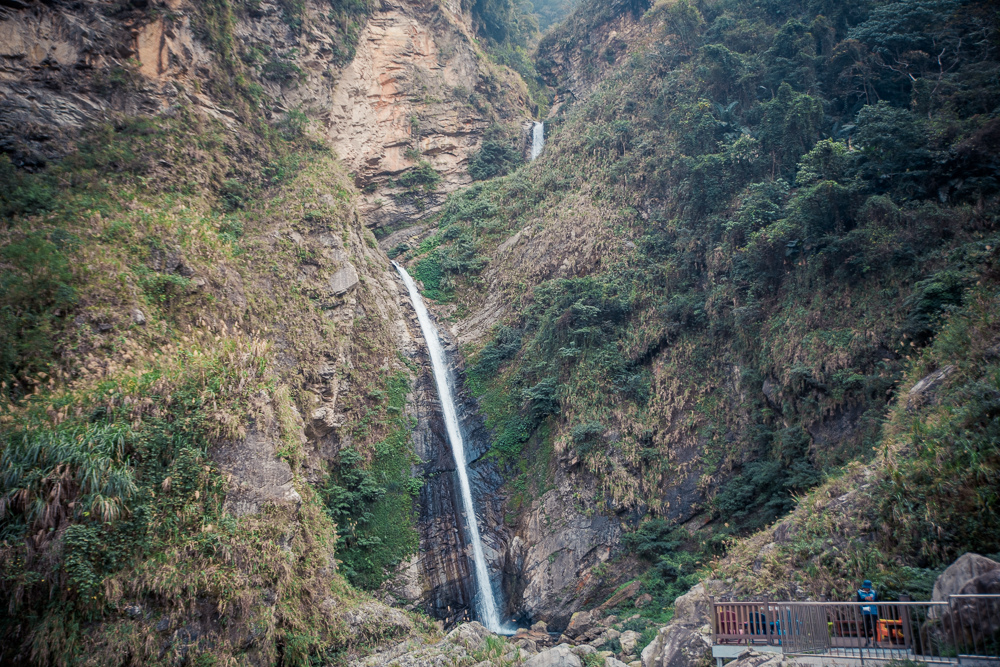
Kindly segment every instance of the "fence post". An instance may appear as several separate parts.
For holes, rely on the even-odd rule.
[[[712,612],[712,644],[714,647],[717,643],[718,625],[718,612],[716,607],[715,596],[710,596],[710,600]]]
[[[902,621],[903,646],[904,650],[910,650],[912,644],[911,639],[910,616],[910,607],[907,605],[899,605],[899,614]],[[907,602],[911,601],[910,595],[902,594],[898,597],[900,602]]]
[[[859,615],[860,609],[858,605],[852,605],[851,607],[855,624],[855,635],[857,639],[857,644],[859,652],[860,663],[862,667],[864,666],[864,654],[865,648],[861,643],[861,638],[863,634],[867,639],[866,629],[863,627],[862,619],[859,619]]]
[[[774,645],[774,639],[772,633],[770,607],[770,597],[764,597],[763,605],[764,609],[764,628],[766,640],[768,645]]]
[[[949,596],[948,603],[948,607],[950,612],[949,616],[951,625],[954,645],[956,652],[958,666],[962,664],[961,653],[961,648],[958,642],[958,634],[956,628],[956,621],[958,614],[958,609],[954,602],[954,596]]]

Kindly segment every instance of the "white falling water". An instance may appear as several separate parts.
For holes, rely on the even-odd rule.
[[[534,122],[532,130],[532,143],[530,155],[530,159],[533,160],[541,154],[544,146],[544,122]]]
[[[441,401],[444,419],[458,474],[463,505],[467,520],[473,551],[475,577],[479,595],[476,599],[477,615],[485,627],[495,633],[503,632],[499,618],[499,613],[488,573],[471,493],[464,450],[464,442],[460,431],[458,419],[450,386],[448,381],[445,357],[436,328],[431,320],[421,297],[413,280],[402,266],[393,262],[404,282],[416,312],[420,327],[427,345],[436,386]]]

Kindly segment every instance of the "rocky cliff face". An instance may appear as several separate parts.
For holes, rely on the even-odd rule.
[[[538,47],[537,68],[540,75],[566,99],[584,99],[612,69],[629,53],[648,43],[653,37],[649,24],[644,25],[641,20],[643,13],[652,4],[643,0],[614,0],[606,3],[594,4],[575,12],[562,24],[555,28],[543,38]]]
[[[434,211],[448,193],[472,181],[466,170],[469,158],[477,150],[483,130],[494,120],[524,116],[527,99],[525,85],[505,70],[490,64],[476,45],[469,24],[458,3],[386,2],[372,15],[362,33],[357,54],[340,79],[333,95],[328,132],[334,148],[355,175],[355,183],[363,190],[362,209],[371,227],[384,230],[411,225]],[[424,171],[411,182],[399,176],[421,166]]]
[[[407,305],[406,329],[401,347],[405,355],[418,364],[419,368],[408,403],[415,426],[413,433],[415,452],[420,461],[417,470],[424,483],[419,496],[418,523],[421,538],[419,552],[387,588],[395,596],[435,617],[451,623],[474,617],[475,586],[471,572],[472,558],[468,540],[467,525],[458,488],[454,458],[446,432],[440,403],[419,325],[408,304],[409,298],[400,284],[400,301]],[[450,368],[469,467],[470,480],[482,535],[485,556],[495,577],[494,590],[501,590],[504,559],[509,550],[510,534],[504,522],[504,496],[501,490],[503,482],[493,461],[483,458],[490,445],[489,435],[478,413],[476,401],[463,390],[461,370],[456,349],[447,328],[441,327],[441,335],[452,363]],[[506,616],[518,613],[509,607]]]
[[[35,171],[70,152],[73,140],[90,125],[135,116],[170,117],[187,112],[236,134],[247,134],[245,100],[226,89],[230,65],[242,70],[258,87],[265,119],[276,125],[291,112],[303,112],[310,136],[328,140],[363,191],[356,210],[343,211],[340,176],[312,183],[310,194],[250,233],[260,258],[290,251],[304,259],[278,278],[245,261],[202,257],[170,245],[150,260],[155,271],[197,281],[201,295],[224,303],[213,315],[219,327],[250,327],[274,344],[277,373],[295,384],[295,420],[305,455],[300,468],[307,481],[320,482],[327,464],[345,446],[356,445],[350,428],[363,402],[356,368],[399,369],[387,352],[395,346],[419,364],[408,408],[418,424],[413,439],[425,483],[419,499],[420,551],[391,588],[394,595],[440,618],[456,622],[469,614],[472,598],[465,532],[455,488],[454,466],[419,331],[394,272],[365,230],[411,225],[432,212],[448,193],[470,182],[465,168],[488,124],[500,120],[527,124],[525,85],[507,71],[490,64],[476,45],[468,20],[457,3],[385,2],[363,23],[351,58],[352,38],[321,1],[309,0],[293,22],[282,3],[263,0],[250,13],[220,14],[187,0],[168,0],[147,5],[5,3],[0,9],[0,146],[19,167]],[[507,523],[501,477],[493,461],[482,458],[491,443],[471,397],[459,390],[479,516],[497,589],[507,592],[506,616],[538,616],[564,622],[591,597],[587,571],[609,559],[619,530],[614,521],[575,507],[568,483],[550,492],[512,526]],[[239,440],[221,444],[212,456],[236,484],[229,505],[237,514],[255,514],[266,502],[299,503],[292,466],[276,454],[284,446],[270,422]],[[512,261],[536,264],[541,270],[574,273],[572,265],[548,266],[546,258],[574,254],[540,246],[524,256],[512,249]],[[296,290],[309,295],[314,307],[286,318],[281,294]],[[194,179],[208,191],[234,172],[193,169]],[[401,175],[427,167],[437,175],[435,182],[403,185]],[[596,252],[585,234],[567,236],[588,263]],[[213,41],[219,22],[225,23],[232,43]],[[358,337],[377,341],[372,350],[351,342]],[[460,342],[466,334],[461,327],[444,335]],[[172,165],[155,166],[166,177]]]
[[[226,507],[237,516],[256,514],[270,502],[297,508],[303,481],[322,482],[325,469],[343,447],[353,445],[363,450],[378,438],[378,428],[361,442],[353,429],[366,407],[366,387],[383,374],[405,370],[393,353],[401,349],[420,364],[409,406],[419,425],[413,438],[426,483],[420,498],[421,551],[402,578],[401,596],[438,617],[456,621],[467,614],[471,602],[464,532],[454,487],[454,468],[423,347],[396,276],[363,222],[378,226],[422,216],[449,191],[469,181],[464,167],[484,128],[501,114],[512,115],[523,101],[523,84],[484,61],[458,5],[385,3],[363,24],[355,55],[351,30],[329,12],[329,3],[309,1],[292,17],[286,3],[261,1],[250,10],[230,13],[226,5],[169,0],[133,4],[9,2],[0,4],[0,148],[18,168],[38,171],[74,150],[73,141],[101,122],[123,123],[136,115],[162,122],[188,114],[224,137],[237,136],[214,162],[192,145],[151,166],[145,177],[194,189],[185,204],[203,213],[201,234],[217,243],[217,190],[257,166],[240,151],[252,150],[255,137],[248,116],[281,128],[301,112],[306,135],[329,141],[355,173],[355,183],[394,193],[385,207],[369,196],[357,214],[355,194],[336,164],[321,162],[265,203],[248,201],[233,204],[253,221],[239,231],[240,252],[188,247],[182,236],[158,228],[142,269],[190,285],[191,300],[167,313],[153,312],[136,298],[133,283],[109,301],[104,294],[88,297],[93,310],[102,312],[100,334],[128,334],[163,326],[208,327],[221,337],[252,332],[273,347],[274,372],[291,387],[292,400],[281,404],[291,411],[279,420],[269,400],[258,407],[270,417],[248,426],[245,437],[221,441],[211,455],[233,486]],[[485,519],[498,528],[503,516],[497,472],[486,461],[475,464],[473,474]],[[425,162],[441,181],[413,188],[390,186],[389,179]],[[478,458],[488,445],[471,409],[463,423]],[[502,531],[489,530],[488,552],[497,569],[506,547]],[[249,109],[246,95],[226,86],[250,87],[260,107]],[[283,453],[289,446],[302,447],[302,461]],[[132,204],[126,216],[141,218],[143,208]],[[96,215],[96,235],[110,223]],[[89,326],[89,313],[79,313],[80,326]]]
[[[240,58],[260,89],[269,114],[273,116],[294,108],[305,107],[322,124],[328,119],[335,85],[344,61],[344,31],[331,20],[322,2],[305,2],[298,28],[291,26],[280,3],[262,0],[250,15],[233,15],[226,5],[203,7],[188,0],[162,0],[149,3],[114,4],[94,1],[71,4],[30,2],[9,3],[0,9],[0,125],[4,138],[3,150],[13,155],[16,163],[39,167],[67,147],[60,139],[71,139],[83,125],[121,114],[158,114],[184,105],[236,128],[233,100],[223,93],[228,76],[221,63]],[[226,31],[225,40],[214,45],[210,41],[220,29]]]

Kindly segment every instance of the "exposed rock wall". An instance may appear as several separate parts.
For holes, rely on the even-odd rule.
[[[452,623],[473,617],[475,587],[471,572],[472,558],[468,541],[467,526],[458,489],[454,458],[446,432],[440,403],[421,331],[401,282],[399,297],[405,308],[405,328],[400,337],[403,352],[420,366],[408,404],[416,425],[413,434],[415,452],[420,461],[416,470],[424,482],[419,498],[418,521],[420,536],[420,551],[402,574],[389,587],[393,593],[434,617]],[[481,528],[484,551],[492,572],[496,573],[495,589],[500,591],[502,562],[508,548],[509,536],[503,522],[504,498],[500,491],[502,479],[492,461],[481,458],[489,448],[489,437],[476,408],[475,401],[462,389],[460,368],[455,368],[456,350],[446,328],[441,328],[440,332],[450,359],[461,429],[465,443],[474,500]]]
[[[632,50],[653,37],[648,24],[644,26],[641,17],[651,3],[644,0],[611,0],[573,13],[564,24],[558,26],[541,40],[538,48],[537,67],[540,75],[566,99],[581,99],[593,91],[603,78]]]
[[[620,577],[611,576],[612,583],[594,574],[595,568],[604,564],[620,552],[619,541],[623,528],[616,519],[593,511],[578,500],[583,495],[567,476],[562,475],[558,488],[549,490],[520,515],[510,549],[508,569],[512,580],[512,597],[519,605],[519,611],[532,619],[545,621],[552,630],[562,630],[574,612],[599,605],[619,583],[627,581],[629,574],[628,562],[620,566]]]
[[[526,115],[527,93],[521,81],[489,63],[475,45],[467,17],[452,5],[399,1],[385,2],[370,18],[362,34],[356,57],[344,72],[334,92],[329,121],[329,139],[366,193],[361,208],[372,227],[408,226],[435,210],[447,193],[472,182],[466,170],[470,156],[478,149],[482,131],[499,116]],[[439,174],[441,181],[430,188],[401,186],[390,181],[424,161]]]

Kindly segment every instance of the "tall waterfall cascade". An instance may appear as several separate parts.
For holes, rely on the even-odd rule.
[[[463,507],[467,520],[469,535],[473,553],[475,577],[478,593],[475,599],[475,607],[479,619],[488,630],[497,633],[503,632],[496,600],[489,576],[472,498],[463,441],[451,388],[448,379],[445,356],[436,328],[431,320],[420,294],[413,280],[403,267],[393,262],[407,289],[417,315],[420,327],[428,348],[435,383],[441,402],[446,429],[455,462],[460,485]]]
[[[532,129],[532,143],[530,155],[530,159],[533,160],[541,154],[544,146],[544,122],[534,122]]]

